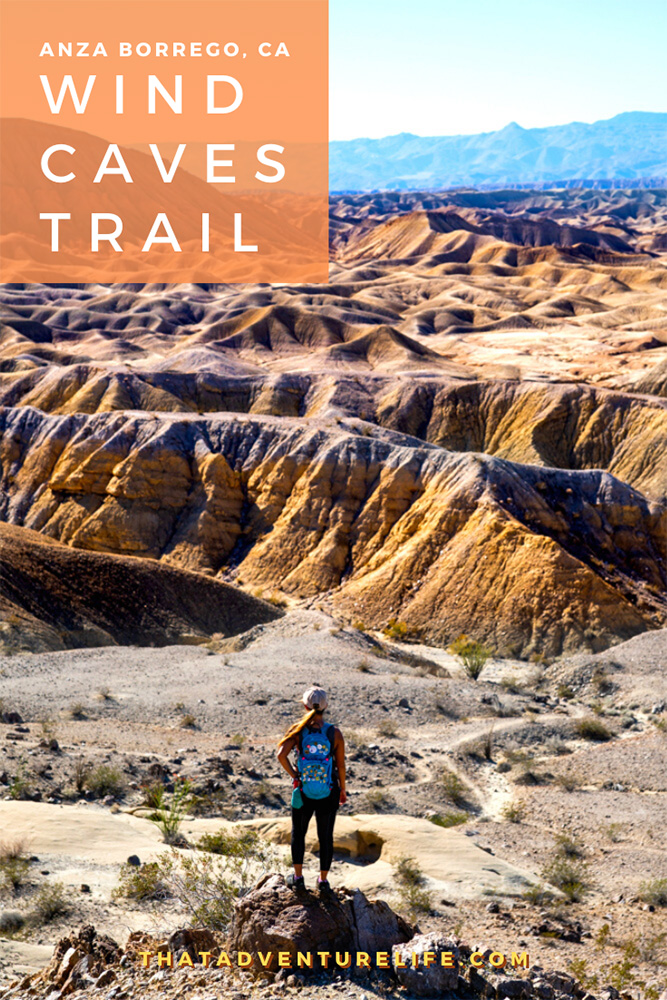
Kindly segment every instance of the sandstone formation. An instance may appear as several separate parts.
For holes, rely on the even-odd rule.
[[[660,239],[667,211],[664,191],[393,192],[335,197],[331,205],[332,266],[328,285],[227,285],[3,286],[0,334],[0,518],[88,552],[137,556],[302,601],[323,600],[342,617],[379,627],[396,617],[428,641],[446,643],[463,631],[502,650],[524,655],[602,648],[665,622],[667,458],[665,251]]]
[[[256,587],[280,589],[302,599],[330,592],[335,605],[350,617],[380,627],[397,616],[432,641],[447,642],[462,632],[471,632],[499,647],[524,652],[600,649],[617,638],[627,638],[664,620],[664,508],[606,472],[521,465],[477,452],[458,454],[406,435],[365,424],[320,426],[296,419],[271,420],[228,414],[205,418],[135,413],[53,416],[20,407],[1,413],[4,480],[1,516],[81,549],[159,559],[190,570],[227,575]]]

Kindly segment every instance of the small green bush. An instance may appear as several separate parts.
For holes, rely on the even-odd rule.
[[[416,862],[411,857],[402,857],[394,865],[394,876],[398,886],[400,898],[410,917],[414,919],[421,915],[428,915],[432,910],[432,897],[430,892],[424,888],[425,879]]]
[[[25,925],[25,919],[22,914],[17,911],[6,910],[0,913],[0,936],[11,937],[21,931]]]
[[[369,790],[365,795],[363,801],[364,808],[374,812],[386,812],[390,811],[394,803],[390,796],[380,788]]]
[[[446,796],[453,805],[462,809],[468,807],[468,797],[469,791],[466,786],[461,780],[456,773],[445,768],[442,773],[442,782]]]
[[[140,902],[151,900],[163,900],[169,898],[170,892],[161,879],[159,862],[151,862],[137,867],[126,863],[122,865],[118,885],[112,892],[112,898],[123,898]]]
[[[659,907],[667,907],[667,878],[660,878],[641,883],[639,894],[641,899],[646,903]]]
[[[156,797],[158,804],[155,810],[148,818],[156,824],[162,834],[164,843],[172,845],[179,845],[183,843],[183,838],[180,832],[181,823],[185,817],[191,810],[190,785],[188,781],[179,781],[175,783],[174,793],[168,801],[164,788],[160,788],[156,793]]]
[[[608,728],[598,719],[594,718],[585,718],[578,721],[575,727],[576,733],[582,738],[591,741],[604,742],[611,739],[612,735]]]
[[[560,834],[556,836],[556,851],[559,856],[570,858],[581,858],[585,856],[585,852],[581,844],[569,835],[565,834]]]
[[[71,907],[66,897],[64,885],[58,881],[43,886],[33,898],[32,919],[37,924],[42,926],[70,913]]]
[[[229,832],[222,830],[216,833],[204,834],[196,844],[197,849],[215,854],[236,857],[243,857],[250,854],[257,855],[261,848],[261,843],[258,833],[250,829],[234,832]]]
[[[508,802],[502,809],[502,817],[510,823],[517,824],[521,823],[525,815],[526,809],[525,803],[521,800]]]
[[[33,793],[33,784],[30,778],[25,761],[21,761],[16,774],[11,782],[9,786],[9,795],[14,800],[29,800]]]
[[[470,639],[465,635],[461,635],[449,646],[449,651],[460,660],[468,677],[475,681],[479,678],[486,663],[492,654],[490,650],[478,641]]]
[[[434,825],[445,828],[449,828],[464,824],[468,821],[468,814],[461,812],[450,812],[443,815],[438,814],[430,817],[429,818]]]
[[[535,906],[544,906],[554,901],[554,894],[542,884],[531,884],[522,894],[523,899]]]
[[[109,796],[116,798],[121,798],[125,791],[125,779],[122,771],[118,768],[107,765],[101,765],[89,771],[85,777],[85,786],[95,797],[102,798]]]
[[[22,841],[0,843],[0,879],[6,889],[14,893],[18,893],[25,883],[30,863],[24,851],[24,845]]]
[[[586,864],[582,861],[558,855],[544,867],[541,874],[544,879],[557,888],[572,902],[580,902],[589,888]]]

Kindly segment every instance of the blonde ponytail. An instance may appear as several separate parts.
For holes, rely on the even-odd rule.
[[[279,742],[277,746],[281,747],[304,729],[316,714],[316,710],[313,709],[306,712],[304,716],[298,722],[291,726]]]

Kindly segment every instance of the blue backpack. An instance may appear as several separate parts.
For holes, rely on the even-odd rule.
[[[331,793],[333,785],[333,754],[335,727],[331,723],[316,732],[307,728],[300,733],[298,768],[300,776],[302,792],[310,799],[320,799],[327,798]]]

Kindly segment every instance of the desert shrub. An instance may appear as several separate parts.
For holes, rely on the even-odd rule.
[[[588,964],[586,958],[574,958],[568,964],[568,969],[578,982],[588,991],[597,989],[598,985],[598,977],[596,973],[589,974],[588,969]]]
[[[625,824],[614,822],[602,827],[602,831],[612,843],[617,843],[621,841]]]
[[[394,803],[390,796],[380,788],[368,791],[365,795],[363,801],[364,808],[374,812],[390,811]]]
[[[639,897],[646,903],[659,907],[667,907],[667,878],[657,878],[640,884]]]
[[[548,739],[545,744],[545,750],[550,754],[556,756],[563,756],[571,754],[572,750],[560,736],[555,736]]]
[[[0,913],[0,936],[12,936],[22,930],[25,925],[25,920],[22,914],[16,911],[4,911]]]
[[[571,687],[564,683],[558,684],[557,693],[558,697],[565,700],[571,700],[575,697],[575,693]]]
[[[615,686],[606,674],[606,670],[604,666],[600,667],[596,667],[591,678],[591,684],[600,695],[605,695],[613,692]]]
[[[179,724],[181,728],[188,728],[193,729],[197,728],[197,723],[196,716],[193,714],[188,712],[183,714],[180,720]]]
[[[111,692],[109,687],[103,686],[98,692],[97,696],[99,701],[106,702],[112,702],[115,700]]]
[[[587,866],[583,861],[566,857],[558,854],[542,869],[541,877],[557,888],[572,902],[580,902],[589,887],[587,873]]]
[[[514,777],[514,783],[520,786],[538,786],[548,784],[553,777],[550,772],[543,772],[536,769],[529,761],[520,766],[519,772]]]
[[[265,598],[269,603],[276,607],[284,608],[288,606],[288,600],[283,596],[276,592],[274,592],[266,598]]]
[[[447,718],[457,720],[460,716],[459,710],[454,700],[449,692],[445,689],[441,689],[436,693],[435,707],[436,711]]]
[[[566,792],[570,793],[582,787],[583,781],[580,775],[574,772],[568,771],[556,776],[556,785]]]
[[[232,736],[230,741],[233,745],[239,749],[243,747],[247,739],[244,735],[237,733]]]
[[[65,889],[62,883],[54,882],[43,886],[32,899],[32,921],[39,925],[47,924],[67,914],[72,910],[65,894]]]
[[[18,841],[0,843],[0,879],[5,888],[14,893],[18,893],[25,883],[30,863],[25,853],[24,842]]]
[[[564,833],[556,835],[556,852],[559,856],[567,858],[581,858],[585,856],[585,852],[581,844],[569,835]]]
[[[357,620],[352,623],[352,628],[363,633],[367,631],[368,627],[365,622],[361,620]]]
[[[69,715],[72,720],[84,720],[87,716],[87,710],[85,705],[80,702],[74,702],[69,708]]]
[[[174,792],[169,800],[163,787],[156,794],[158,805],[154,812],[147,817],[158,827],[166,844],[175,845],[184,843],[180,830],[181,824],[186,815],[190,812],[191,807],[190,796],[190,783],[179,779],[175,784]]]
[[[125,791],[125,779],[122,771],[118,768],[107,765],[100,765],[88,772],[85,778],[85,787],[96,797],[103,798],[110,795],[116,798],[121,798]]]
[[[139,902],[148,901],[159,901],[169,898],[170,892],[161,878],[159,862],[150,862],[137,867],[126,863],[122,865],[119,878],[119,883],[112,893],[112,898],[123,898]]]
[[[388,738],[397,738],[399,735],[397,724],[392,719],[388,718],[381,721],[377,728],[378,736]]]
[[[76,760],[73,772],[73,780],[75,788],[78,794],[82,795],[86,788],[87,779],[92,769],[91,764],[82,758]]]
[[[150,874],[150,883],[160,887],[161,898],[172,898],[180,909],[184,910],[191,925],[224,932],[227,928],[233,913],[234,903],[275,861],[275,853],[269,845],[259,841],[254,845],[246,845],[246,850],[223,856],[206,851],[185,853],[174,850],[162,856],[154,864],[156,870]],[[117,892],[121,891],[123,874]]]
[[[554,901],[554,896],[553,892],[541,884],[531,884],[522,894],[523,899],[535,906],[544,906],[549,904]]]
[[[398,886],[399,895],[403,905],[413,919],[421,915],[429,914],[432,909],[432,897],[430,892],[424,888],[425,880],[423,874],[414,859],[403,856],[394,865],[394,876]]]
[[[515,695],[520,693],[521,689],[519,679],[514,675],[505,675],[500,681],[500,686],[506,693]]]
[[[502,810],[502,815],[504,819],[511,823],[517,824],[521,823],[525,815],[526,809],[525,803],[521,800],[516,800],[506,803]]]
[[[160,807],[161,795],[163,791],[163,784],[159,781],[153,781],[151,782],[146,782],[141,785],[142,799],[142,805],[146,806],[154,810]]]
[[[612,735],[608,728],[599,719],[593,718],[585,718],[578,721],[575,727],[576,734],[584,739],[591,741],[603,742],[611,739]]]
[[[400,621],[395,618],[390,618],[382,633],[388,638],[400,641],[406,639],[410,634],[410,627],[404,622]]]
[[[476,681],[480,676],[485,665],[492,654],[490,650],[481,643],[462,634],[449,646],[449,651],[460,660],[468,677]]]
[[[356,666],[356,670],[362,673],[368,673],[372,672],[370,665],[367,659],[363,658]]]
[[[265,846],[256,831],[251,829],[240,831],[229,831],[221,830],[215,833],[204,834],[196,844],[197,849],[215,854],[236,857],[241,857],[250,854],[263,861]]]
[[[25,800],[30,799],[33,793],[33,784],[29,774],[25,760],[21,760],[18,766],[17,771],[10,784],[8,789],[10,798],[14,800]]]
[[[217,789],[198,793],[192,791],[190,799],[190,815],[200,817],[210,817],[222,815],[225,811],[227,792],[225,788],[219,788]]]
[[[444,790],[446,796],[452,804],[462,809],[469,806],[468,800],[469,790],[462,780],[458,776],[455,772],[445,768],[442,773],[441,779]]]
[[[443,815],[437,814],[428,818],[433,824],[444,828],[448,828],[464,824],[468,821],[468,814],[461,812],[450,812]]]

